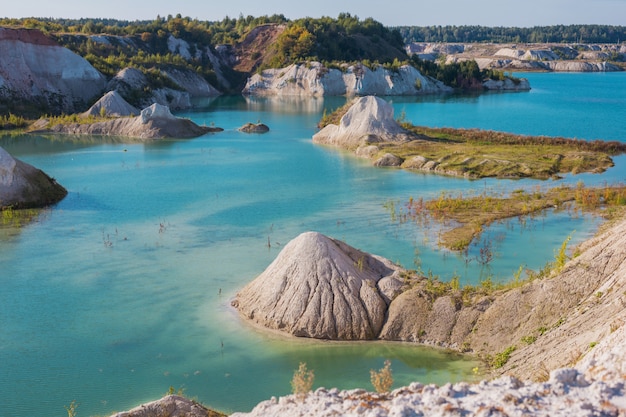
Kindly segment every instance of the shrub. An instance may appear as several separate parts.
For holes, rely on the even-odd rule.
[[[493,368],[497,369],[503,367],[508,361],[512,352],[516,350],[516,346],[510,346],[503,351],[499,353],[498,353],[491,359],[490,363]]]
[[[378,372],[374,370],[370,370],[371,380],[372,385],[378,393],[384,393],[389,392],[393,384],[393,379],[391,367],[391,363],[388,359],[384,363],[384,367],[379,370]]]

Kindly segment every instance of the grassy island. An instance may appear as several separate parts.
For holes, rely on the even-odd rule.
[[[416,135],[416,140],[400,145],[385,145],[380,147],[382,152],[389,152],[409,161],[411,157],[418,155],[437,163],[434,170],[442,173],[473,178],[495,177],[500,178],[528,178],[546,179],[569,173],[602,172],[614,165],[611,157],[626,152],[626,144],[615,141],[589,141],[573,139],[517,135],[500,132],[473,129],[429,128],[413,126],[407,123],[402,123],[403,127]]]
[[[505,195],[496,195],[485,193],[478,195],[453,195],[449,193],[442,193],[438,198],[427,200],[410,198],[400,213],[393,213],[396,218],[400,217],[404,221],[426,222],[431,219],[445,226],[439,238],[439,242],[442,246],[452,250],[463,251],[479,236],[485,227],[500,220],[534,214],[547,209],[578,209],[588,212],[602,213],[605,217],[612,218],[626,203],[626,185],[618,185],[599,187],[587,187],[580,183],[576,186],[562,186],[541,190],[538,186],[534,191],[517,190]]]

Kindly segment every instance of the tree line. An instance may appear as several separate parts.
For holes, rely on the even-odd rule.
[[[596,25],[553,25],[551,26],[538,26],[526,28],[518,27],[454,26],[404,26],[394,27],[401,35],[405,43],[418,42],[480,43],[617,43],[626,42],[626,26]]]

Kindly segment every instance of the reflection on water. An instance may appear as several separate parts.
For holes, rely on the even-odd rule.
[[[307,113],[311,113],[320,114],[323,110],[324,106],[329,104],[323,97],[316,97],[310,98],[294,96],[280,96],[264,97],[244,96],[250,110],[261,110],[282,113],[292,113],[296,114]],[[342,98],[344,103],[346,98]]]
[[[306,341],[267,334],[242,322],[229,304],[236,291],[264,270],[287,242],[306,230],[315,230],[410,267],[417,261],[445,279],[460,274],[462,283],[476,283],[485,272],[479,263],[480,243],[463,256],[440,249],[433,234],[415,224],[393,221],[384,206],[390,200],[402,204],[410,197],[436,198],[443,190],[455,194],[551,185],[555,181],[472,181],[370,166],[368,162],[330,148],[315,146],[310,140],[323,110],[335,108],[343,99],[324,100],[323,104],[286,100],[247,100],[242,97],[222,97],[211,101],[206,108],[180,113],[201,124],[214,122],[226,131],[189,140],[172,140],[149,143],[120,143],[114,139],[28,136],[0,139],[1,145],[14,155],[50,174],[70,191],[67,198],[10,237],[0,235],[0,361],[2,365],[1,390],[9,392],[2,409],[13,417],[64,414],[63,406],[76,399],[81,415],[107,415],[162,396],[171,386],[224,411],[247,410],[259,401],[289,392],[292,374],[302,360],[316,373],[315,387],[370,388],[369,370],[381,368],[385,359],[391,359],[397,386],[415,380],[426,383],[472,379],[474,362],[456,354],[399,343],[330,343]],[[537,269],[553,258],[554,251],[574,229],[573,242],[587,237],[595,221],[557,214],[535,218],[524,226],[508,221],[489,229],[495,255],[486,273],[504,281],[522,266]],[[474,121],[490,129],[493,116],[515,125],[517,98],[534,97],[530,94],[490,95],[489,116],[473,109],[483,102],[447,107],[450,121],[468,111],[479,118]],[[395,101],[397,107],[407,105],[407,114],[428,118],[440,111],[437,97],[412,104]],[[624,179],[623,157],[617,167],[601,175],[584,174],[564,181]],[[260,120],[271,127],[266,135],[246,135],[235,130],[245,122]],[[556,128],[569,126],[569,119],[553,119],[540,130],[561,135]],[[568,95],[581,90],[578,85],[568,85]],[[542,122],[525,114],[526,125]],[[624,127],[616,125],[612,135],[618,135]]]

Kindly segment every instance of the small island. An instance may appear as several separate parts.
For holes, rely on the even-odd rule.
[[[256,123],[253,123],[249,122],[244,125],[238,129],[240,132],[247,133],[254,133],[261,134],[266,133],[270,130],[268,126],[260,122]]]

